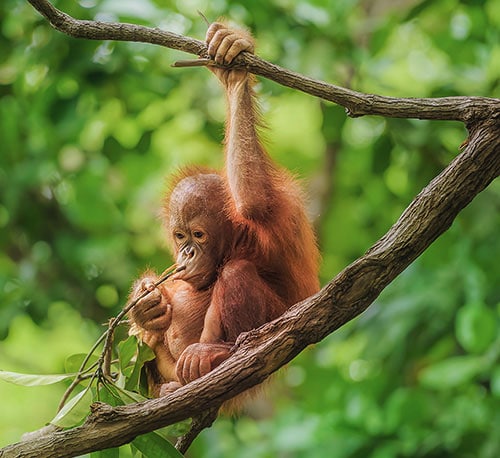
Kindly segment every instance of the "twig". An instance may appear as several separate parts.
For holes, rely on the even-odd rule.
[[[197,10],[197,11],[200,16],[204,21],[208,28],[210,26],[210,22],[204,14],[199,10]]]
[[[154,283],[154,287],[158,286],[169,278],[173,275],[182,271],[187,268],[184,266],[178,266],[175,264],[168,268],[159,276],[158,280]],[[136,304],[150,293],[150,291],[146,291],[140,295],[140,296],[133,300],[128,303],[117,316],[115,319],[116,324],[122,321],[125,316]]]
[[[103,361],[102,366],[102,372],[104,377],[111,377],[111,363],[113,348],[114,331],[116,326],[115,324],[116,318],[110,318],[108,322],[108,329],[106,333],[106,337],[103,349],[102,356]]]
[[[86,374],[96,367],[95,374],[99,375],[110,376],[110,363],[112,348],[112,341],[115,329],[122,321],[128,312],[141,300],[148,295],[152,291],[145,291],[134,300],[129,301],[119,314],[116,317],[109,320],[108,328],[98,339],[87,354],[80,366],[74,379],[63,395],[58,407],[58,412],[64,406],[70,395],[82,379],[82,375]],[[159,277],[154,286],[156,287],[178,272],[185,270],[185,266],[178,266],[174,264],[166,269]],[[104,348],[97,362],[87,369],[85,367],[95,351],[104,340]]]
[[[205,411],[200,415],[193,418],[192,423],[188,432],[184,435],[179,438],[175,446],[178,451],[183,454],[187,451],[189,447],[199,434],[206,428],[210,427],[216,419],[218,414],[219,406],[211,408]]]
[[[200,59],[179,60],[170,65],[173,67],[189,67],[210,66],[217,66],[217,64],[212,59],[206,58],[198,58]]]
[[[90,373],[93,369],[98,367],[98,363],[97,361],[92,365],[88,369],[84,370],[84,365],[82,364],[75,377],[62,396],[58,406],[57,411],[58,412],[63,408],[69,397],[78,384],[83,380],[93,377],[95,375],[95,371]],[[93,350],[87,354],[86,360],[88,363],[88,360],[92,354]]]

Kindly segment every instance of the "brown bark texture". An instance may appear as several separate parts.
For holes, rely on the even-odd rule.
[[[68,430],[52,432],[37,438],[7,446],[0,451],[1,458],[40,457],[69,457],[129,443],[137,436],[191,417],[198,417],[209,409],[219,407],[222,402],[262,382],[271,374],[290,361],[307,346],[318,342],[363,312],[394,279],[409,265],[440,235],[448,229],[459,212],[500,173],[500,99],[480,97],[459,97],[404,99],[364,94],[311,79],[269,63],[255,56],[243,55],[238,60],[252,72],[293,88],[342,105],[350,116],[377,115],[389,117],[452,120],[464,122],[470,133],[464,150],[432,181],[415,198],[390,230],[361,257],[342,271],[315,295],[295,305],[280,318],[239,337],[231,357],[209,374],[164,397],[114,408],[102,403],[95,403],[84,425]],[[28,0],[57,29],[73,37],[103,40],[139,41],[156,44],[204,56],[207,48],[202,42],[163,31],[129,24],[116,24],[76,20],[57,10],[46,0]]]

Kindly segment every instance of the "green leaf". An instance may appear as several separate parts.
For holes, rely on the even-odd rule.
[[[83,353],[79,353],[77,354],[73,354],[67,357],[64,364],[66,372],[70,373],[77,373],[80,369],[81,365],[88,355]],[[99,358],[95,355],[91,355],[86,365],[86,369],[87,368],[93,365]]]
[[[135,390],[139,388],[140,378],[141,373],[143,364],[138,362],[137,361],[135,365],[134,365],[132,373],[128,376],[126,380],[125,387],[128,390]]]
[[[117,345],[117,349],[119,360],[120,371],[126,375],[125,371],[129,366],[133,357],[135,356],[138,351],[137,339],[133,336],[129,336],[126,340],[122,341]]]
[[[145,362],[153,360],[155,358],[155,354],[151,348],[144,344],[140,344],[138,347],[139,351],[137,359],[141,364],[144,364]]]
[[[120,456],[119,448],[114,447],[116,448],[112,448],[98,451],[90,454],[90,458],[119,458]]]
[[[488,349],[495,339],[497,332],[497,321],[494,311],[482,304],[467,304],[458,311],[456,319],[456,333],[457,339],[462,347],[470,353],[482,353]]]
[[[50,423],[65,428],[74,426],[78,424],[88,415],[90,411],[89,407],[92,402],[92,393],[89,386],[68,401]]]
[[[4,371],[0,371],[0,380],[19,385],[28,386],[38,386],[54,384],[69,379],[74,378],[76,374],[65,374],[43,375],[26,374]]]
[[[448,389],[460,386],[470,382],[485,369],[485,364],[483,358],[467,355],[461,356],[453,357],[432,365],[422,370],[419,376],[420,382],[425,386],[436,389]]]
[[[118,390],[116,386],[109,383],[105,383],[99,391],[98,396],[99,401],[103,402],[112,406],[115,407],[119,405],[123,405],[124,403],[119,394],[118,395]]]
[[[127,379],[125,386],[126,389],[134,391],[134,390],[138,390],[140,382],[140,377],[142,368],[146,362],[152,360],[155,356],[152,350],[146,345],[143,344],[138,346],[138,353],[134,367],[132,372]]]
[[[137,402],[141,402],[147,400],[147,398],[133,391],[129,391],[129,390],[121,388],[115,385],[109,388],[112,388],[116,390],[116,395],[126,404]]]
[[[170,442],[155,432],[151,432],[137,437],[132,443],[137,449],[147,457],[164,458],[182,458],[183,456]]]

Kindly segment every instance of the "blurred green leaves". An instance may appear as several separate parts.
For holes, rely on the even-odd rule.
[[[494,311],[483,304],[479,303],[477,304],[467,304],[458,311],[456,321],[456,333],[457,339],[461,346],[469,353],[482,353],[486,351],[494,341],[497,336],[500,340],[499,324],[499,320]]]
[[[451,388],[455,388],[471,382],[484,370],[485,362],[482,358],[474,356],[455,356],[447,359],[441,362],[432,365],[428,367],[420,373],[420,380],[425,386],[437,389],[447,390]]]

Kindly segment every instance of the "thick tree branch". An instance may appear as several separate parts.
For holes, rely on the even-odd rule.
[[[240,337],[232,356],[209,374],[179,389],[168,396],[136,404],[113,408],[99,402],[93,405],[92,414],[82,426],[70,430],[52,433],[37,439],[8,446],[0,451],[1,458],[38,457],[68,457],[128,443],[138,435],[192,417],[209,408],[217,408],[222,402],[263,381],[272,373],[290,361],[307,346],[319,341],[364,311],[393,279],[410,264],[441,234],[446,231],[459,212],[500,173],[500,124],[498,119],[492,119],[472,132],[467,148],[417,196],[393,227],[364,255],[339,274],[316,295],[294,306],[278,319]]]
[[[463,152],[417,196],[390,230],[363,256],[346,268],[314,296],[294,306],[280,318],[240,337],[232,356],[209,374],[164,397],[143,402],[114,408],[101,403],[92,405],[92,413],[82,426],[65,431],[53,432],[41,437],[8,446],[0,451],[0,457],[68,457],[129,443],[138,435],[195,416],[208,409],[216,409],[226,400],[265,380],[268,376],[288,362],[309,345],[318,342],[365,310],[394,278],[410,264],[440,235],[447,230],[459,212],[500,173],[500,99],[461,97],[435,99],[397,99],[365,95],[305,78],[256,58],[245,56],[244,61],[252,71],[284,84],[347,106],[352,115],[372,114],[433,119],[453,119],[467,122],[469,129],[469,141]],[[116,39],[148,42],[185,50],[201,55],[205,52],[203,43],[164,32],[135,26],[76,21],[55,9],[45,0],[28,0],[58,28],[73,36],[97,39]]]
[[[245,53],[235,60],[236,65],[245,65],[250,72],[267,78],[280,84],[344,106],[349,116],[378,115],[387,117],[461,121],[468,124],[470,120],[486,119],[500,110],[500,100],[481,97],[406,98],[396,98],[362,93],[309,78],[271,63],[251,54]],[[131,24],[81,20],[75,19],[57,9],[48,0],[28,0],[56,29],[72,37],[99,40],[131,41],[155,44],[204,57],[206,57],[207,49],[204,42],[158,29]]]

